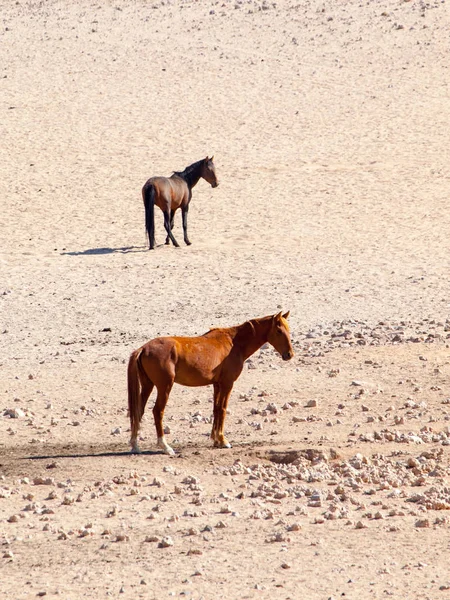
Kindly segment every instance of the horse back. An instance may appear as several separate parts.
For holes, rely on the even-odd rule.
[[[211,384],[218,381],[222,377],[224,368],[226,369],[233,347],[232,339],[225,335],[220,336],[216,335],[212,336],[205,335],[197,337],[166,337],[153,339],[143,347],[142,359],[146,366],[146,370],[150,378],[157,385],[157,378],[169,376],[176,383],[187,386],[202,386]]]

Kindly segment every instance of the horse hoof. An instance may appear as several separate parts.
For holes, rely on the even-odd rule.
[[[137,446],[133,446],[131,449],[131,454],[140,454],[142,453],[141,449]]]
[[[230,443],[227,441],[220,442],[218,441],[214,441],[214,447],[219,448],[226,448],[228,449],[232,447]]]
[[[166,455],[173,456],[175,455],[175,450],[174,452],[173,448],[168,445],[163,446],[161,445],[158,447],[163,450],[163,451]]]

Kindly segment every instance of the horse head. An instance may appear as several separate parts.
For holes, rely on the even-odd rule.
[[[268,338],[268,342],[277,350],[284,360],[289,360],[294,356],[294,352],[292,346],[290,338],[290,331],[287,319],[289,315],[289,311],[283,315],[281,312],[273,316],[271,327]]]
[[[215,170],[215,166],[213,162],[213,157],[209,158],[208,155],[203,161],[201,173],[201,177],[202,177],[214,188],[218,186],[218,182]]]

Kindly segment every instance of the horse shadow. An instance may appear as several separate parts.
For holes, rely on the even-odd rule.
[[[151,450],[141,451],[138,455],[130,451],[121,451],[105,450],[107,451],[95,452],[69,452],[61,452],[53,454],[32,455],[20,457],[24,460],[31,460],[35,461],[57,459],[71,459],[94,458],[127,457],[128,456],[155,456],[164,454],[163,450],[157,450],[153,451]]]
[[[116,253],[126,254],[129,253],[145,252],[148,248],[146,247],[128,246],[130,247],[121,247],[115,248],[107,247],[87,249],[82,251],[61,252],[61,255],[74,256],[79,256],[106,255]]]

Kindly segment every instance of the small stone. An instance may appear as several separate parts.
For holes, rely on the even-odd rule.
[[[430,527],[430,523],[429,519],[420,519],[416,521],[415,526],[419,528],[428,528]]]
[[[15,409],[6,409],[3,414],[3,416],[8,416],[15,419],[21,418],[25,417],[25,413],[22,409],[18,408],[13,408]]]
[[[149,536],[146,536],[145,540],[144,541],[148,543],[155,542],[159,542],[160,540],[161,539],[157,536],[153,535]]]
[[[313,399],[310,399],[305,406],[307,408],[311,408],[319,406],[317,400]]]
[[[168,536],[167,536],[163,538],[162,539],[161,541],[158,545],[159,548],[165,548],[170,547],[174,545],[174,542],[172,538]]]

